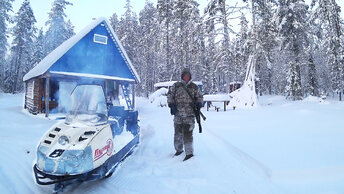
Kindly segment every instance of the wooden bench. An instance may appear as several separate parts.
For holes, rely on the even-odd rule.
[[[203,102],[206,102],[207,110],[208,112],[209,110],[209,109],[212,105],[213,102],[222,102],[223,104],[223,110],[225,111],[227,110],[227,106],[230,101],[230,96],[226,94],[219,94],[217,95],[205,95],[204,94],[203,99],[204,97]],[[216,111],[219,112],[220,108],[221,107],[215,106],[214,106]]]

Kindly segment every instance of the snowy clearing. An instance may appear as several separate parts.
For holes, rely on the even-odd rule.
[[[265,96],[260,98],[260,107],[248,110],[231,110],[226,112],[202,111],[207,117],[207,121],[203,123],[203,133],[199,134],[196,126],[194,137],[195,157],[182,163],[184,155],[172,158],[174,153],[173,142],[173,122],[167,107],[160,108],[149,103],[148,99],[138,98],[138,107],[141,124],[141,144],[134,152],[116,171],[109,179],[85,183],[68,187],[65,191],[69,193],[197,193],[301,193],[344,193],[344,132],[343,127],[344,103],[331,100],[325,102],[312,98],[297,102],[286,101],[283,97],[275,96]],[[43,135],[56,121],[30,115],[22,110],[23,95],[0,94],[0,148],[0,193],[48,193],[52,191],[53,186],[40,186],[35,184],[32,171],[32,167],[35,159],[36,146]]]

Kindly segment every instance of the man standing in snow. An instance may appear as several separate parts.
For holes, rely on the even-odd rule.
[[[195,117],[194,106],[201,109],[203,98],[197,85],[191,81],[191,73],[189,69],[185,68],[182,72],[181,78],[182,80],[173,84],[168,93],[167,97],[168,105],[171,110],[171,114],[174,115],[174,127],[175,131],[174,136],[174,145],[176,150],[175,157],[183,153],[183,145],[185,150],[186,154],[184,161],[190,159],[193,155],[193,131],[195,124]]]

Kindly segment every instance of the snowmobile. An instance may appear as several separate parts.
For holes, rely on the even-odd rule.
[[[37,148],[37,158],[33,168],[36,182],[41,185],[48,185],[55,184],[55,192],[62,191],[65,186],[78,181],[84,181],[95,180],[110,177],[120,162],[127,156],[131,154],[133,150],[139,143],[139,137],[138,112],[131,110],[125,110],[124,106],[113,106],[107,104],[102,86],[98,85],[77,85],[71,93],[70,109],[66,115],[65,119],[48,130],[41,140]]]

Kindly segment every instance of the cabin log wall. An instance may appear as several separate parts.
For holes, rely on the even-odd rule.
[[[41,103],[42,97],[42,79],[38,78],[34,78],[27,81],[26,80],[25,97],[25,107],[30,113],[35,114],[42,112],[42,101]]]

